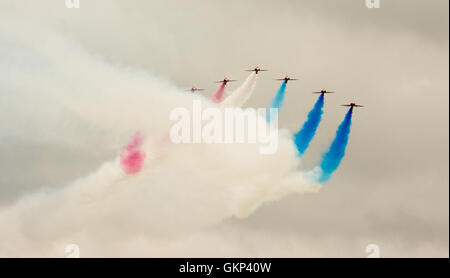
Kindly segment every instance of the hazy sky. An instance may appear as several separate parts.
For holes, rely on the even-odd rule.
[[[81,9],[66,9],[63,0],[34,1],[14,1],[0,0],[0,19],[9,17],[41,21],[69,37],[93,54],[100,56],[108,62],[126,67],[141,68],[167,79],[180,88],[188,88],[194,84],[209,90],[204,94],[211,94],[216,88],[214,81],[226,76],[241,81],[248,75],[243,70],[257,65],[271,70],[260,74],[255,93],[248,103],[248,107],[266,107],[280,84],[274,80],[288,74],[301,80],[287,84],[286,103],[280,115],[280,126],[295,131],[301,126],[317,97],[310,92],[326,88],[338,93],[326,96],[323,119],[316,136],[303,160],[303,168],[313,168],[334,136],[337,126],[347,110],[338,105],[355,100],[367,107],[355,111],[346,157],[332,179],[319,194],[293,196],[265,205],[244,221],[231,219],[219,225],[217,234],[240,239],[230,244],[239,251],[225,250],[222,254],[273,256],[365,256],[365,246],[372,242],[380,246],[382,256],[448,256],[449,234],[449,153],[448,12],[448,0],[381,0],[381,9],[367,9],[363,0],[243,1],[169,1],[141,0],[125,1],[81,0]],[[89,157],[90,154],[68,153],[57,146],[32,146],[13,140],[0,142],[0,202],[7,204],[41,184],[56,186],[95,168],[104,157]],[[43,175],[35,166],[42,148],[49,148],[46,164],[50,169],[68,155],[80,163],[76,170],[63,168],[53,175]],[[28,148],[27,155],[36,151],[36,160],[27,160],[30,165],[23,165],[19,154],[11,151],[15,145],[19,148]],[[266,249],[258,244],[258,239],[276,242],[283,240],[288,247],[292,241],[292,249],[285,251],[274,246]],[[29,169],[26,174],[17,176],[19,165]]]

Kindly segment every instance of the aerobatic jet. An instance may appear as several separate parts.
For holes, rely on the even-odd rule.
[[[290,80],[294,81],[299,79],[290,78],[290,77],[286,75],[285,77],[280,79],[276,79],[276,80],[280,80],[281,82],[281,80],[285,82],[286,83]]]
[[[230,80],[229,78],[225,77],[224,78],[224,79],[220,81],[216,81],[216,83],[224,83],[225,85],[229,82],[233,82],[238,80]]]
[[[266,69],[261,69],[261,68],[257,66],[253,69],[245,70],[248,71],[253,71],[257,74],[259,73],[257,72],[264,71],[269,71]]]
[[[354,102],[349,103],[351,104],[343,104],[340,106],[353,107],[351,108],[356,107],[365,107],[363,105],[359,105]]]
[[[316,91],[312,93],[315,94],[323,94],[332,93],[336,93],[332,91],[328,91],[325,89],[320,90],[322,91]]]
[[[195,93],[197,91],[204,91],[205,89],[195,87],[197,86],[192,86],[190,89],[184,90],[186,91],[190,91],[191,93]]]

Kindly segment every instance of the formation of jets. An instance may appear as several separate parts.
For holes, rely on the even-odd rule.
[[[287,85],[288,81],[295,81],[299,79],[289,77],[287,74],[284,78],[276,79],[277,80],[285,82]],[[266,69],[261,69],[260,67],[256,66],[255,68],[246,70],[245,71],[255,72],[255,74],[258,74],[258,72],[263,71],[269,71]],[[219,81],[216,81],[216,83],[222,83],[226,86],[228,82],[233,82],[238,80],[232,80],[227,77],[224,77],[224,79]],[[362,105],[357,104],[354,102],[349,103],[351,104],[343,104],[340,106],[352,107],[350,108],[357,107],[365,107]],[[325,89],[320,90],[322,91],[315,91],[311,93],[316,94],[322,94],[322,95],[330,93],[336,93],[333,91],[328,91]],[[191,91],[189,92],[194,93],[197,91],[202,91],[205,89],[198,88],[194,86],[190,87],[192,88],[185,90],[187,91]]]

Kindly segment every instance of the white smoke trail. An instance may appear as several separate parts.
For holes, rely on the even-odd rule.
[[[0,256],[59,256],[64,245],[73,241],[85,247],[84,255],[108,255],[108,246],[113,245],[119,248],[141,237],[153,243],[160,237],[180,237],[182,233],[199,231],[231,217],[245,217],[264,202],[277,200],[290,193],[316,192],[321,187],[307,182],[300,173],[293,173],[298,162],[290,134],[280,134],[278,152],[273,155],[260,155],[258,144],[198,144],[172,145],[155,155],[161,141],[157,132],[168,131],[171,125],[169,114],[174,107],[191,108],[193,98],[201,99],[204,107],[218,106],[201,97],[182,93],[170,84],[143,71],[112,66],[89,54],[69,40],[49,32],[16,24],[15,31],[11,32],[7,21],[0,24],[0,102],[1,140],[7,137],[38,143],[44,142],[61,146],[67,149],[94,153],[105,152],[116,158],[99,164],[99,168],[90,174],[75,181],[68,180],[62,189],[25,196],[19,203],[0,211]],[[147,154],[142,170],[136,175],[125,175],[119,164],[119,151],[137,130],[146,136],[141,150]],[[250,96],[257,76],[251,75],[228,103],[235,105],[242,104]],[[77,164],[68,157],[60,164],[76,168]]]
[[[245,103],[251,96],[255,88],[256,83],[257,79],[257,74],[253,71],[246,79],[243,84],[229,95],[221,104],[222,106],[235,107],[240,107],[245,104]]]

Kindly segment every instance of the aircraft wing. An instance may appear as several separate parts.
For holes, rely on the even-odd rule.
[[[346,104],[344,104],[342,105],[341,106],[351,107],[351,105]]]
[[[365,107],[362,105],[353,105],[356,107]]]

